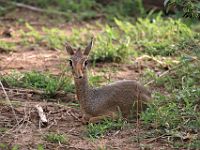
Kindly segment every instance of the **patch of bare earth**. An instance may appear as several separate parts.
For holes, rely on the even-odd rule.
[[[121,130],[113,131],[109,133],[100,139],[92,140],[86,137],[86,126],[81,123],[79,119],[82,113],[79,110],[66,106],[55,103],[47,103],[41,102],[40,105],[43,106],[45,112],[48,119],[48,126],[43,128],[39,126],[39,118],[36,110],[34,106],[39,103],[29,102],[25,102],[21,103],[13,104],[16,115],[15,117],[10,106],[5,104],[1,103],[0,108],[1,115],[0,128],[6,128],[5,132],[0,133],[0,137],[1,143],[7,144],[11,147],[17,144],[22,150],[31,149],[36,149],[39,144],[43,144],[45,149],[51,149],[49,150],[58,149],[82,149],[84,150],[91,149],[91,150],[100,148],[115,149],[139,149],[140,144],[147,145],[152,149],[157,149],[166,148],[167,145],[163,145],[159,142],[155,142],[147,144],[148,140],[144,140],[137,144],[137,130],[133,122],[132,127],[128,127]],[[52,143],[44,139],[44,135],[48,133],[59,133],[65,135],[68,141],[64,144]],[[141,134],[144,132],[140,130]]]

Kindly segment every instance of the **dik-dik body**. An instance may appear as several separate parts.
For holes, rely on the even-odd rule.
[[[103,86],[99,88],[91,88],[88,83],[87,71],[88,57],[90,51],[93,45],[93,39],[87,46],[82,53],[81,48],[75,49],[71,47],[71,46],[67,44],[66,49],[68,53],[69,53],[71,57],[69,61],[72,71],[74,78],[77,97],[79,101],[82,113],[84,114],[82,119],[84,123],[88,122],[95,123],[100,121],[108,117],[111,118],[116,118],[119,110],[119,108],[122,113],[123,117],[128,117],[134,105],[134,109],[140,109],[137,111],[141,111],[142,106],[146,103],[151,100],[151,94],[146,88],[135,81],[131,80],[125,80],[119,81]]]

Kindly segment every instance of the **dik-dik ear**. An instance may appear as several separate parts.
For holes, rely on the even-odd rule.
[[[68,54],[73,55],[74,53],[74,51],[72,47],[67,43],[66,44],[66,49],[68,53]]]
[[[88,55],[93,45],[94,37],[92,37],[90,42],[86,48],[85,47],[84,55]]]

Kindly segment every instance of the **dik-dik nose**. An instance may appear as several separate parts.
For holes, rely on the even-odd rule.
[[[75,74],[76,78],[80,79],[83,78],[83,72],[80,70],[76,70]]]
[[[77,77],[80,79],[83,78],[82,74],[81,76]]]

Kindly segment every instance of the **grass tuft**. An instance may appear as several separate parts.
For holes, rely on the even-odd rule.
[[[50,97],[50,98],[55,96],[56,92],[61,90],[62,91],[69,92],[73,92],[74,90],[74,85],[72,85],[72,83],[71,79],[66,77],[60,76],[61,77],[51,75],[47,73],[43,73],[32,71],[34,72],[17,73],[15,72],[9,75],[5,76],[2,77],[3,82],[4,82],[9,86],[19,87],[26,88],[40,89],[45,91],[46,92],[45,96]]]
[[[2,41],[1,39],[0,44],[0,53],[5,52],[3,53],[8,53],[15,50],[15,45],[16,47],[15,43],[11,42]]]
[[[142,114],[142,118],[143,122],[146,126],[156,128],[160,135],[166,135],[171,143],[172,144],[176,141],[175,147],[179,146],[180,147],[190,148],[191,145],[196,146],[198,145],[199,138],[198,138],[200,130],[200,110],[198,106],[200,105],[199,99],[200,95],[200,88],[199,84],[200,78],[200,71],[199,62],[197,59],[197,62],[193,61],[192,62],[184,61],[182,65],[174,71],[167,75],[159,78],[155,78],[156,81],[155,86],[163,87],[168,90],[168,95],[166,96],[160,93],[155,93],[153,98],[154,100],[153,104],[150,104],[148,109]],[[185,144],[188,139],[191,143],[189,145]]]
[[[61,134],[53,133],[49,133],[45,135],[44,138],[46,141],[53,143],[58,143],[65,144],[69,141],[68,140],[65,135]]]
[[[108,119],[106,119],[100,123],[96,124],[93,124],[91,123],[87,125],[87,136],[90,138],[99,138],[103,136],[107,133],[113,130],[119,130],[123,128],[126,122],[121,119],[115,120],[115,121]]]
[[[199,37],[184,23],[180,20],[170,19],[165,19],[158,15],[153,19],[147,18],[140,18],[134,23],[117,19],[115,19],[115,24],[111,26],[107,24],[96,27],[99,31],[96,33],[96,37],[95,44],[90,56],[93,62],[97,62],[101,61],[106,62],[124,62],[128,61],[131,56],[135,56],[144,52],[150,55],[157,56],[172,56],[180,55],[183,51],[188,49],[182,45],[190,45],[198,47],[198,43],[194,39]],[[31,43],[39,44],[40,46],[44,46],[50,49],[57,49],[64,50],[64,43],[68,42],[72,45],[78,47],[80,46],[84,48],[91,37],[90,35],[93,34],[92,27],[77,28],[73,28],[72,35],[66,36],[64,32],[56,28],[49,29],[45,28],[42,28],[43,34],[39,34],[37,30],[28,24],[26,25],[30,32],[25,32],[21,31],[23,41]]]

